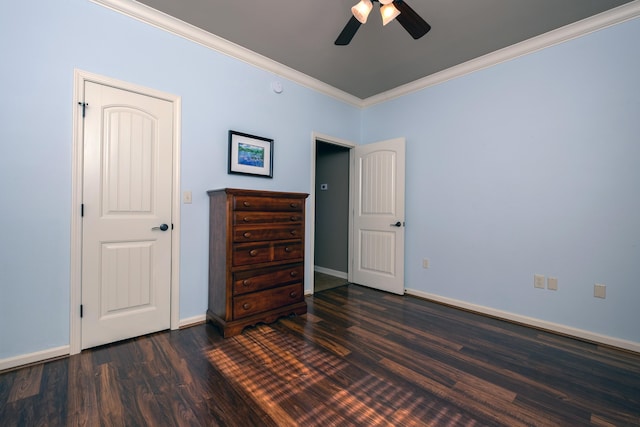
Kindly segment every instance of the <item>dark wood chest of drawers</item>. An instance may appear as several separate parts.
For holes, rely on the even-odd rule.
[[[274,192],[234,189],[209,190],[210,204],[209,284],[207,320],[221,327],[224,337],[238,335],[244,327],[261,322],[270,323],[285,315],[306,313],[307,308],[304,298],[304,263],[305,201],[308,195],[301,193]]]

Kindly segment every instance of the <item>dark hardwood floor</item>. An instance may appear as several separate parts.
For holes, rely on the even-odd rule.
[[[203,324],[177,331],[158,333],[89,350],[77,355],[0,374],[0,426],[107,426],[183,426],[378,425],[458,425],[625,426],[640,425],[640,355],[582,342],[413,298],[390,295],[354,285],[349,285],[317,293],[307,300],[310,309],[306,316],[284,318],[273,324],[249,328],[237,337],[223,339],[215,327]]]
[[[334,276],[329,274],[321,273],[316,271],[314,274],[314,291],[315,293],[324,291],[338,287],[346,285],[349,281],[347,279]]]

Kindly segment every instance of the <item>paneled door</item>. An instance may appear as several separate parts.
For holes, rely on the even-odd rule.
[[[88,81],[84,85],[84,125],[82,252],[82,292],[81,347],[87,348],[170,328],[171,312],[172,167],[174,125],[172,103],[166,100]]]
[[[352,282],[397,294],[404,294],[404,254],[405,150],[405,138],[399,138],[370,144],[359,145],[354,148],[355,166],[354,198],[355,202],[353,227],[354,263]]]

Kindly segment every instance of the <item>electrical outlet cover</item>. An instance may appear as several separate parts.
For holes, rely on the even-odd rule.
[[[594,287],[594,297],[599,298],[605,299],[606,297],[606,285],[602,284],[595,284]]]
[[[536,274],[534,276],[534,287],[537,288],[544,289],[545,287],[545,277],[544,275]]]
[[[547,289],[552,290],[558,290],[558,279],[555,277],[550,277],[548,278],[547,279]]]

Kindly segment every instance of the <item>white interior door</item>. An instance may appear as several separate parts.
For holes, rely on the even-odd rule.
[[[87,104],[84,126],[82,256],[82,296],[81,347],[86,348],[170,328],[171,272],[172,204],[173,106],[171,102],[153,97],[87,81],[84,88],[84,99]]]
[[[353,232],[354,264],[352,282],[397,294],[404,294],[404,244],[405,146],[405,138],[400,138],[371,144],[359,145],[354,148],[355,167]]]

